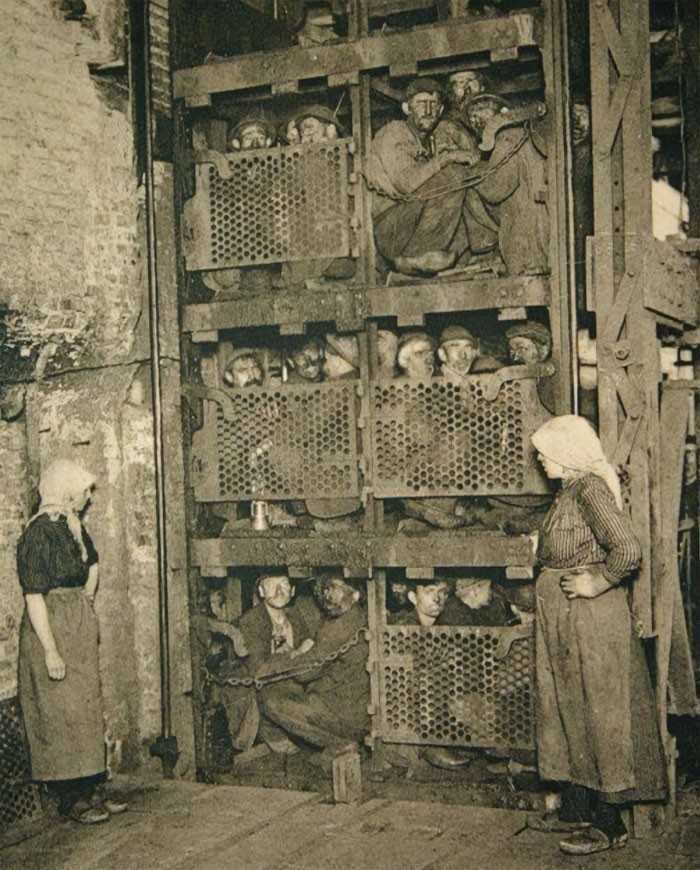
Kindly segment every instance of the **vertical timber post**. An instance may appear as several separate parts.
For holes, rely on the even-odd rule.
[[[642,546],[643,562],[633,591],[633,612],[637,630],[644,639],[656,635],[654,612],[654,578],[659,576],[662,549],[658,391],[660,376],[655,317],[644,305],[646,275],[644,258],[648,253],[652,224],[651,189],[651,92],[648,3],[635,0],[592,0],[590,7],[590,55],[593,144],[594,236],[590,244],[589,307],[596,313],[599,377],[598,393],[600,432],[605,449],[616,465],[628,467],[632,523]],[[657,711],[660,730],[670,767],[669,737],[666,726],[666,685],[657,685]],[[635,808],[635,826],[637,834],[649,828],[649,818],[640,806]]]

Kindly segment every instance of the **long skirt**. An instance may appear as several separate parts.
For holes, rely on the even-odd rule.
[[[98,623],[91,604],[81,589],[60,588],[45,594],[45,599],[50,623],[58,650],[66,665],[66,677],[60,681],[49,679],[43,648],[25,610],[20,631],[19,674],[19,694],[30,750],[32,779],[46,781],[73,779],[104,773],[106,766],[103,713],[98,660]]]
[[[542,779],[570,782],[593,789],[609,802],[662,799],[666,788],[665,767],[655,711],[654,698],[641,640],[635,635],[625,588],[617,587],[593,599],[567,599],[560,587],[560,578],[571,570],[543,569],[537,580],[537,629],[536,633],[538,764]]]

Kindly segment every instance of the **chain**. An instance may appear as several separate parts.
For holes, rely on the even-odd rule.
[[[489,167],[480,173],[476,173],[466,178],[459,184],[451,186],[447,185],[433,190],[428,194],[400,194],[387,191],[376,186],[369,180],[364,172],[362,174],[368,189],[390,199],[403,202],[424,201],[442,197],[450,193],[475,187],[496,172],[516,155],[531,137],[531,128],[528,122],[524,127],[522,136],[508,152],[494,165]]]
[[[369,629],[362,628],[357,630],[349,640],[321,659],[317,659],[300,666],[289,668],[269,675],[245,677],[231,677],[221,680],[209,675],[210,680],[220,686],[228,686],[260,689],[269,684],[299,677],[317,670],[323,666],[338,660],[360,643],[361,639],[369,640]]]

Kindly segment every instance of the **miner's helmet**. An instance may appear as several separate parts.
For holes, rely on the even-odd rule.
[[[512,109],[512,103],[499,95],[488,93],[480,93],[471,98],[467,104],[467,112],[474,108],[478,108],[482,106],[492,106],[496,112],[500,112],[505,109],[509,110]]]
[[[439,342],[439,346],[452,342],[461,341],[468,341],[475,346],[479,344],[478,339],[466,328],[460,325],[451,325],[443,329],[440,335]]]
[[[511,326],[505,333],[506,340],[509,341],[517,337],[522,337],[530,339],[538,344],[548,348],[551,347],[552,339],[550,331],[547,327],[540,323],[532,321],[524,321]]]
[[[423,331],[410,331],[399,336],[397,351],[397,355],[402,349],[412,342],[420,340],[429,343],[434,351],[436,348],[436,343],[434,337],[428,333]]]
[[[290,116],[289,120],[294,122],[297,128],[305,118],[314,118],[326,125],[334,125],[339,138],[345,137],[345,132],[336,114],[329,107],[319,104],[313,104],[301,107]]]
[[[243,130],[249,126],[256,125],[262,128],[265,132],[265,138],[272,140],[273,145],[276,141],[278,132],[275,126],[263,112],[252,112],[243,116],[233,127],[229,132],[228,137],[229,142],[236,138],[240,140]]]

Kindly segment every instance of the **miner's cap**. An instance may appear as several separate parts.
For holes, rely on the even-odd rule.
[[[440,335],[439,344],[441,346],[447,343],[461,341],[469,341],[472,345],[477,346],[478,342],[477,338],[466,328],[460,325],[451,325],[442,330]]]
[[[505,334],[507,341],[519,337],[523,337],[528,338],[542,345],[550,346],[552,342],[551,334],[548,328],[542,324],[531,321],[526,321],[516,324],[510,327]]]
[[[423,77],[412,80],[406,88],[405,93],[405,100],[408,101],[417,94],[422,93],[433,93],[438,95],[441,99],[444,98],[444,88],[440,82],[431,78]]]

